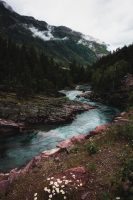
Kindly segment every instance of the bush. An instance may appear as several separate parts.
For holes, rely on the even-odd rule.
[[[90,155],[95,154],[98,152],[98,147],[94,142],[93,144],[92,142],[88,144],[86,148],[87,148],[87,150]]]
[[[127,161],[124,165],[123,172],[122,170],[123,177],[124,179],[128,177],[129,175],[133,170],[133,158],[132,158],[128,160]]]
[[[102,196],[102,200],[111,200],[110,197],[109,193],[105,192],[103,192]]]
[[[78,153],[80,149],[78,148],[80,147],[73,147],[70,151],[70,153],[74,153],[74,154]]]
[[[122,198],[119,199],[126,200],[133,200],[133,158],[128,158],[123,164],[123,168],[120,173],[119,176],[118,180],[116,182],[116,186],[115,184],[116,189],[116,193]]]
[[[113,126],[113,127],[109,129],[108,133],[111,138],[116,140],[123,139],[128,141],[130,145],[131,144],[132,146],[133,140],[133,124],[129,123],[128,124],[120,125]]]

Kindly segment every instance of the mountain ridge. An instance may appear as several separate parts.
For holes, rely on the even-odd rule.
[[[33,17],[21,15],[17,13],[4,1],[0,1],[0,13],[1,11],[0,20],[0,33],[3,37],[7,37],[11,39],[20,44],[33,45],[40,49],[44,50],[47,55],[53,57],[55,60],[60,61],[67,63],[71,62],[75,60],[82,64],[91,64],[101,57],[108,54],[108,52],[106,44],[99,41],[90,36],[87,36],[79,32],[77,32],[67,27],[63,26],[50,26],[47,22],[38,20]]]

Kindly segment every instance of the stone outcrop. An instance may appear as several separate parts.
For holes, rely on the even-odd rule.
[[[18,123],[35,124],[58,124],[73,120],[74,116],[79,112],[81,112],[89,110],[95,108],[92,106],[87,105],[89,104],[84,104],[80,102],[72,101],[71,101],[64,97],[57,98],[53,97],[39,96],[33,96],[26,100],[19,100],[15,95],[11,94],[3,94],[0,99],[0,118],[2,119],[6,119],[11,120]]]
[[[77,95],[77,98],[83,97],[84,98],[89,99],[89,97],[90,97],[92,92],[91,91],[87,91],[79,95]]]
[[[67,149],[73,145],[73,141],[72,143],[71,139],[67,139],[69,140],[66,140],[58,144],[57,147],[63,149]]]
[[[56,149],[52,149],[47,151],[43,151],[41,156],[43,157],[41,158],[46,158],[52,156],[54,156],[61,152],[61,149],[59,148],[54,148]]]
[[[24,128],[24,124],[22,123],[15,123],[14,121],[10,120],[0,119],[0,134],[1,132],[0,136],[3,132],[4,134],[7,133],[16,133],[23,132]]]
[[[73,120],[76,114],[79,113],[90,110],[96,108],[90,105],[81,103],[82,102],[71,101],[63,97],[58,98],[41,96],[33,97],[27,100],[18,100],[13,94],[9,94],[5,96],[7,94],[3,94],[3,98],[1,95],[0,102],[0,132],[3,133],[8,133],[13,132],[11,133],[30,131],[30,127],[34,125],[38,125],[57,124],[67,123]]]
[[[74,136],[71,138],[71,142],[74,143],[80,143],[86,139],[86,136],[84,135],[77,135],[79,136]]]
[[[96,127],[95,130],[91,131],[89,134],[89,136],[92,136],[97,135],[101,133],[106,130],[107,130],[107,129],[109,126],[109,124],[104,124],[106,125],[101,125]]]
[[[94,109],[96,107],[90,106],[87,104],[83,104],[79,102],[74,102],[70,104],[66,104],[61,108],[59,108],[55,110],[52,111],[54,112],[47,113],[47,114],[43,111],[42,110],[39,115],[39,112],[37,115],[37,113],[33,115],[32,113],[29,117],[27,115],[25,118],[26,123],[31,124],[60,124],[72,121],[77,113],[78,113],[90,110],[90,109]]]

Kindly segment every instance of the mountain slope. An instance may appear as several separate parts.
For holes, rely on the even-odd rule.
[[[126,108],[132,106],[133,106],[133,45],[131,45],[127,47],[126,46],[107,56],[101,59],[96,63],[93,65],[92,82],[93,90],[95,91],[94,98],[99,98],[99,97],[107,103],[111,104],[118,107]]]
[[[20,44],[35,45],[39,49],[43,49],[48,56],[52,56],[56,61],[62,61],[67,63],[76,60],[80,63],[85,64],[91,64],[95,62],[98,58],[108,54],[107,48],[106,44],[100,42],[90,36],[86,36],[81,33],[72,30],[66,27],[62,26],[57,27],[48,25],[46,22],[37,20],[32,17],[18,15],[8,4],[7,5],[4,1],[0,1],[0,34],[4,37],[8,37]]]

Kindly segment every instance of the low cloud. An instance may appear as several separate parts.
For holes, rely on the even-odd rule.
[[[31,0],[6,0],[16,11],[22,14],[26,15],[30,15],[35,17],[41,20],[43,20],[50,24],[59,25],[64,25],[88,35],[91,35],[111,45],[111,50],[122,46],[127,45],[133,42],[133,14],[132,9],[133,1],[131,0],[77,0],[55,0],[57,1],[51,0],[37,0],[39,1]]]
[[[28,28],[32,33],[34,37],[37,37],[45,41],[56,40],[66,40],[69,38],[65,37],[61,39],[61,38],[54,37],[52,33],[52,27],[50,26],[47,27],[47,31],[40,31],[36,28],[32,26],[33,27],[29,27],[25,26],[25,28]]]

